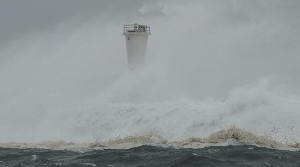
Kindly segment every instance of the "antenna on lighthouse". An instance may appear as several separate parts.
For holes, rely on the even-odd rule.
[[[147,46],[148,35],[150,35],[150,27],[146,25],[140,25],[136,23],[134,24],[130,24],[124,25],[123,35],[125,35],[126,42],[127,54],[128,66],[131,71],[140,67],[145,63]]]

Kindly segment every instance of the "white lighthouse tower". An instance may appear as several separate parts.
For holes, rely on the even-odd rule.
[[[123,35],[125,35],[127,51],[127,55],[128,65],[129,69],[132,70],[136,69],[142,66],[145,62],[145,58],[146,54],[147,46],[148,35],[150,35],[150,27],[146,25],[132,24],[130,25],[124,25],[124,28]]]

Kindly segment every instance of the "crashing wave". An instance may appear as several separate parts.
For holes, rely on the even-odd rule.
[[[144,145],[148,145],[164,147],[187,148],[202,148],[212,146],[218,146],[241,145],[251,145],[275,149],[296,151],[300,149],[300,143],[296,143],[284,144],[274,140],[267,136],[259,136],[252,133],[236,127],[231,127],[231,128],[218,131],[208,136],[203,138],[195,137],[188,138],[180,141],[169,141],[165,138],[155,133],[151,133],[141,136],[134,136],[120,137],[106,141],[99,141],[88,143],[77,143],[61,141],[53,141],[37,143],[17,143],[13,142],[9,143],[4,143],[0,144],[0,147],[7,148],[17,148],[21,149],[30,148],[46,149],[57,150],[68,150],[80,152],[84,152],[89,151],[103,149],[128,149]]]

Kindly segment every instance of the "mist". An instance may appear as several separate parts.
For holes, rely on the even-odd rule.
[[[284,108],[290,104],[297,104],[299,99],[299,77],[300,49],[299,13],[300,2],[296,1],[264,0],[265,1],[251,0],[242,1],[234,0],[191,0],[187,1],[175,0],[130,1],[126,2],[106,1],[99,1],[98,8],[94,6],[92,12],[87,12],[91,7],[75,10],[75,14],[67,14],[63,19],[57,20],[53,19],[48,25],[44,20],[42,28],[35,28],[35,22],[26,23],[28,30],[19,30],[13,41],[8,37],[0,51],[0,134],[0,142],[20,141],[24,142],[36,142],[47,140],[90,141],[98,139],[109,139],[121,135],[135,135],[159,128],[169,138],[182,138],[194,136],[196,130],[199,137],[223,128],[224,118],[219,123],[200,134],[199,129],[186,131],[191,125],[200,120],[188,118],[181,128],[181,133],[170,130],[168,125],[158,124],[149,130],[129,128],[136,125],[128,125],[125,130],[119,127],[127,126],[126,122],[118,123],[113,121],[122,111],[134,108],[144,114],[143,119],[147,117],[146,111],[152,112],[162,115],[171,111],[179,104],[197,104],[197,111],[212,114],[212,122],[219,111],[224,112],[232,110],[222,105],[218,108],[224,100],[234,106],[237,102],[246,103],[247,99],[254,104],[261,104],[257,99],[274,104],[280,103],[278,118],[286,111],[291,112],[290,116],[279,124],[272,124],[265,129],[258,131],[261,133],[278,126],[288,127],[297,114],[298,107]],[[129,71],[127,67],[125,39],[121,34],[123,25],[134,22],[150,25],[152,34],[149,38],[146,66],[142,69],[137,71]],[[229,119],[225,121],[227,126],[238,124],[246,128],[251,121],[240,122]],[[275,111],[266,109],[266,116]],[[262,112],[261,107],[259,111],[254,109],[250,113]],[[299,124],[294,121],[293,127],[298,128]],[[117,126],[116,131],[107,132]],[[253,127],[251,131],[257,131],[258,127]],[[192,108],[185,113],[194,112]],[[185,107],[177,107],[184,111]],[[185,112],[181,111],[178,118]],[[147,105],[154,105],[153,109]],[[299,135],[293,131],[292,135]],[[100,118],[95,120],[95,115]],[[127,118],[119,118],[118,121]],[[53,3],[59,5],[58,1]]]

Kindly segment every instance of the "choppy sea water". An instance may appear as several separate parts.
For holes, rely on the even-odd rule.
[[[300,166],[300,151],[286,151],[253,146],[249,145],[233,146],[207,147],[199,149],[183,148],[179,149],[170,147],[166,148],[162,147],[148,146],[145,145],[129,149],[111,149],[97,150],[85,152],[76,152],[64,150],[31,149],[0,148],[0,167],[34,167],[38,166],[51,167],[87,167],[89,166],[94,167],[98,166],[101,167],[134,166],[229,166],[227,167],[238,166],[258,167],[273,166],[296,167]]]

